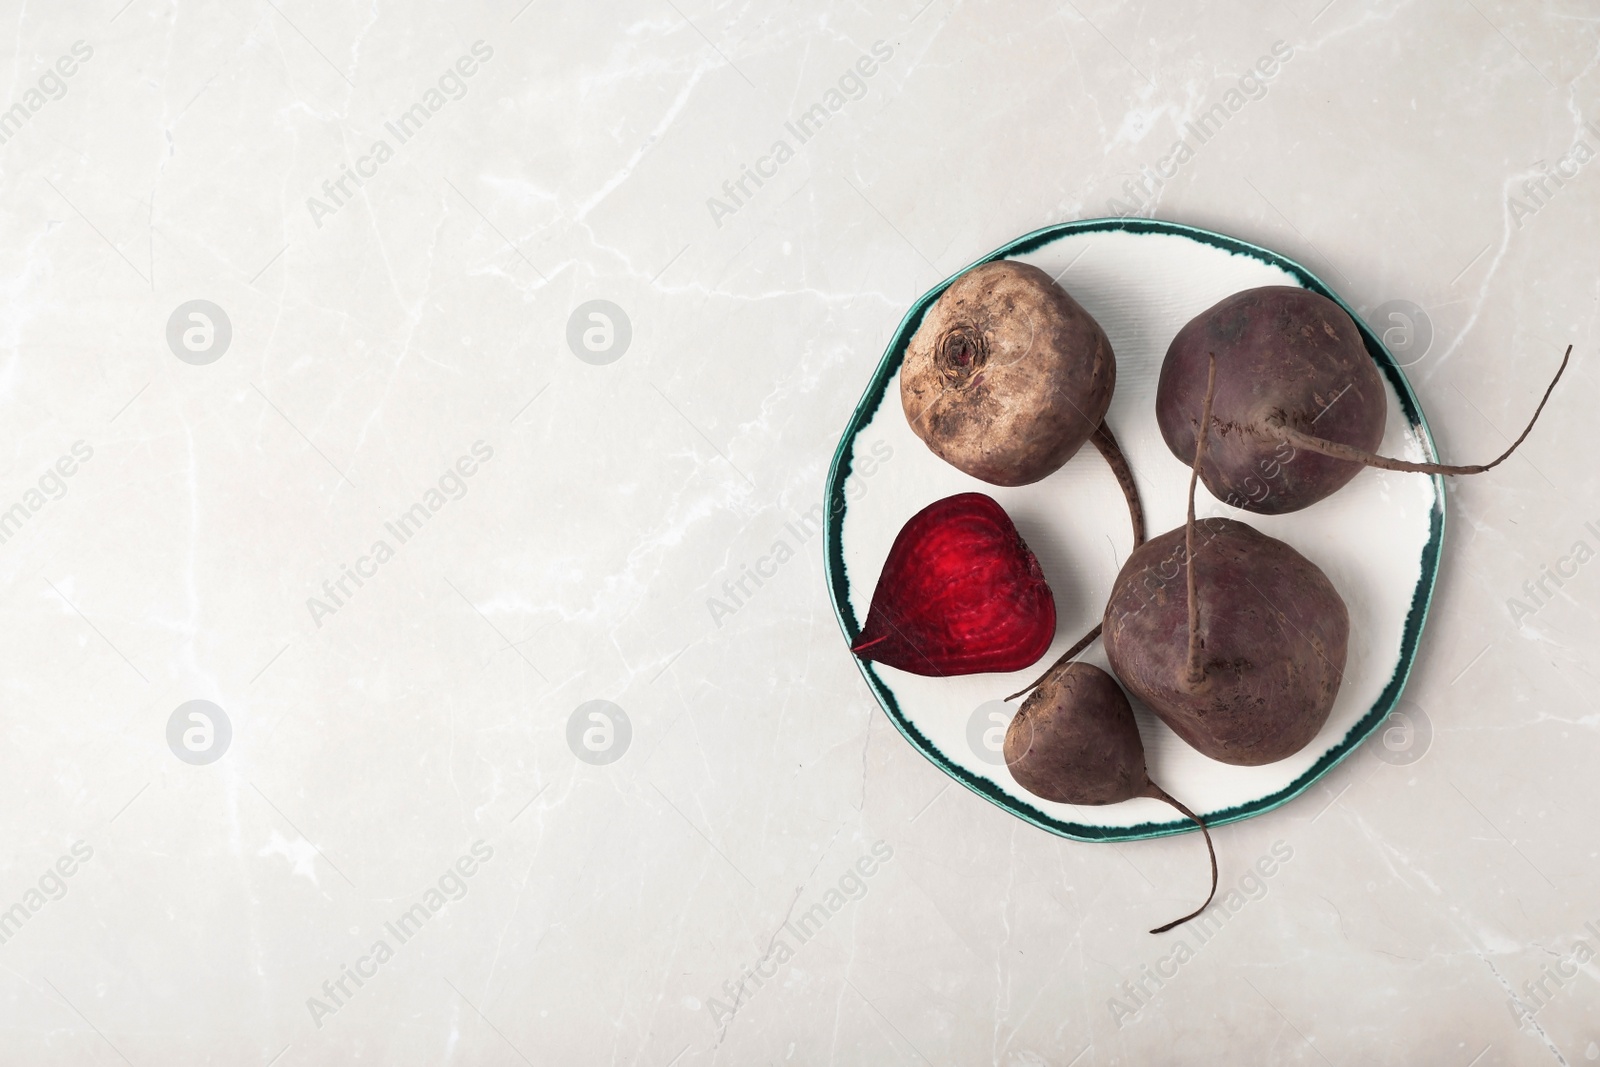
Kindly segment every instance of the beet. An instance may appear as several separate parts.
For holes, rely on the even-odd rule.
[[[1236,520],[1214,519],[1197,525],[1195,567],[1187,567],[1184,527],[1152,539],[1132,555],[1115,582],[1104,620],[1104,645],[1113,669],[1122,682],[1183,739],[1205,755],[1229,764],[1253,766],[1284,759],[1307,745],[1326,722],[1340,687],[1347,654],[1349,619],[1345,603],[1320,569],[1290,546]],[[1192,573],[1196,589],[1195,652],[1200,665],[1198,678],[1191,673],[1189,605],[1185,587]],[[1164,580],[1175,566],[1181,580]]]
[[[1200,476],[1215,497],[1233,506],[1261,514],[1287,513],[1311,505],[1346,485],[1365,465],[1398,471],[1459,475],[1480,473],[1503,463],[1528,435],[1567,364],[1571,347],[1521,437],[1497,459],[1483,465],[1457,466],[1406,461],[1375,455],[1384,433],[1387,405],[1383,383],[1354,321],[1334,301],[1297,286],[1268,286],[1235,293],[1195,317],[1179,331],[1169,346],[1158,380],[1157,418],[1164,439],[1177,459],[1192,464],[1210,357],[1217,359],[1214,435]]]
[[[913,516],[897,535],[877,584],[864,627],[852,650],[860,657],[923,676],[947,676],[1020,670],[1040,660],[1053,640],[1056,627],[1055,601],[1036,559],[1001,506],[984,493],[964,493],[938,500]]]
[[[1255,766],[1280,760],[1303,748],[1325,724],[1343,679],[1350,620],[1342,598],[1322,570],[1288,545],[1241,522],[1222,518],[1194,522],[1194,493],[1207,449],[1203,436],[1192,465],[1187,524],[1148,541],[1131,555],[1116,578],[1104,618],[1104,645],[1115,675],[1178,735],[1203,754],[1228,764]],[[1211,425],[1212,390],[1219,376],[1213,362],[1200,424]]]
[[[1046,800],[1065,804],[1107,805],[1143,796],[1164,801],[1198,824],[1204,834],[1211,863],[1211,893],[1196,911],[1152,931],[1161,933],[1199,915],[1215,896],[1218,864],[1205,822],[1148,778],[1144,750],[1130,703],[1114,679],[1100,668],[1082,662],[1071,664],[1040,686],[1025,701],[1007,730],[1003,752],[1012,775],[1024,789]]]
[[[996,261],[978,265],[952,282],[930,309],[907,347],[900,375],[902,405],[910,426],[935,454],[971,476],[995,485],[1020,486],[1041,480],[1061,467],[1089,441],[1107,460],[1127,500],[1136,543],[1143,540],[1143,517],[1136,486],[1117,441],[1104,421],[1115,387],[1116,365],[1110,342],[1096,320],[1043,270],[1019,261]]]
[[[1056,471],[1089,440],[1104,419],[1115,386],[1116,368],[1110,343],[1096,321],[1041,269],[1018,261],[996,261],[977,266],[952,282],[934,304],[908,346],[901,372],[901,400],[911,427],[937,455],[968,474],[996,485],[1015,486],[1033,483]]]

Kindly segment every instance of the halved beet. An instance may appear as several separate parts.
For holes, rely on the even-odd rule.
[[[852,650],[860,657],[923,676],[947,676],[1020,670],[1038,661],[1049,648],[1056,630],[1055,601],[1036,559],[1001,506],[984,493],[963,493],[934,502],[911,518],[896,537],[875,590],[865,625]]]

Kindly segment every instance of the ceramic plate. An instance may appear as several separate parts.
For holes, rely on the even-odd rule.
[[[1023,672],[939,679],[914,676],[883,665],[856,661],[887,716],[913,746],[956,781],[1024,820],[1066,837],[1084,840],[1136,840],[1194,829],[1159,801],[1140,799],[1100,808],[1057,804],[1035,798],[1013,782],[1000,753],[1000,740],[1017,705],[997,701],[1025,684],[1098,620],[1131,539],[1125,504],[1101,456],[1088,444],[1058,472],[1033,485],[1008,489],[977,481],[936,458],[912,432],[901,409],[898,377],[907,344],[949,279],[920,298],[899,325],[844,433],[829,474],[826,564],[833,603],[845,638],[840,654],[856,639],[892,540],[911,515],[938,498],[965,491],[985,491],[1004,506],[1037,556],[1057,599],[1056,644],[1040,664]],[[1367,470],[1330,498],[1292,515],[1262,516],[1238,512],[1198,490],[1197,514],[1235,516],[1290,544],[1324,569],[1351,609],[1351,638],[1343,686],[1326,726],[1300,754],[1270,765],[1250,768],[1215,763],[1187,746],[1136,700],[1134,704],[1152,778],[1216,825],[1267,812],[1296,796],[1348,754],[1384,720],[1401,695],[1431,601],[1444,527],[1444,485],[1437,477]],[[1154,400],[1159,369],[1170,339],[1190,319],[1232,292],[1263,285],[1301,286],[1339,302],[1355,321],[1388,389],[1389,409],[1382,453],[1420,460],[1437,459],[1424,417],[1400,367],[1358,315],[1307,269],[1277,253],[1204,230],[1154,220],[1104,219],[1059,224],[1022,237],[978,261],[1017,259],[1039,266],[1062,284],[1102,325],[1117,355],[1117,385],[1108,418],[1135,472],[1152,536],[1183,523],[1189,469],[1168,452],[1155,421]],[[1083,658],[1107,667],[1098,641]]]

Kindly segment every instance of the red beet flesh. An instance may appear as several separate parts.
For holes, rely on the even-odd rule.
[[[1056,628],[1055,601],[1036,559],[1001,506],[984,493],[964,493],[938,500],[913,516],[897,535],[873,595],[866,623],[852,650],[860,657],[915,674],[934,677],[1020,670],[1038,661],[1050,647]]]

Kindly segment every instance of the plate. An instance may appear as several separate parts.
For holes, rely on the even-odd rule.
[[[1100,807],[1055,804],[1030,795],[1011,779],[999,746],[1017,704],[999,699],[1022,687],[1098,621],[1131,538],[1126,506],[1103,459],[1087,445],[1054,475],[1028,486],[1007,489],[976,480],[938,459],[911,431],[901,409],[898,377],[907,344],[951,277],[918,299],[895,332],[846,428],[827,477],[825,564],[833,604],[845,639],[841,654],[856,640],[893,538],[912,515],[936,499],[967,491],[985,491],[1005,508],[1038,558],[1057,600],[1058,631],[1050,653],[1026,672],[926,679],[875,663],[855,661],[882,708],[906,740],[945,773],[975,793],[1042,829],[1076,840],[1137,840],[1196,829],[1162,802],[1142,798]],[[1254,515],[1226,506],[1199,487],[1196,514],[1237,517],[1295,547],[1325,571],[1350,608],[1351,636],[1344,682],[1326,725],[1310,744],[1290,758],[1261,767],[1232,767],[1200,755],[1133,699],[1151,778],[1217,826],[1260,814],[1291,800],[1352,752],[1394,709],[1411,668],[1434,589],[1444,529],[1445,497],[1442,478],[1368,469],[1330,498],[1287,516]],[[1094,219],[1049,226],[1013,241],[973,264],[1008,258],[1029,262],[1053,276],[1101,323],[1117,357],[1117,385],[1107,420],[1122,445],[1141,491],[1151,537],[1183,523],[1189,472],[1162,441],[1153,411],[1157,378],[1169,341],[1187,321],[1233,292],[1262,285],[1298,285],[1336,301],[1354,319],[1387,388],[1389,410],[1381,452],[1414,460],[1438,460],[1423,414],[1399,364],[1360,317],[1309,270],[1277,252],[1194,227],[1146,219]],[[1107,667],[1098,641],[1082,658]]]

